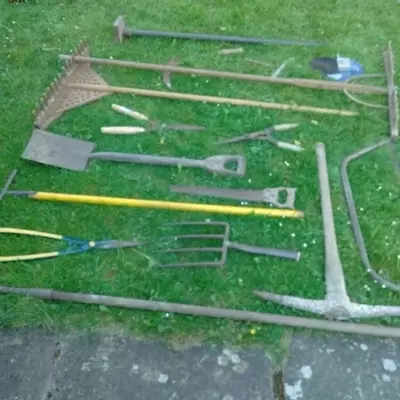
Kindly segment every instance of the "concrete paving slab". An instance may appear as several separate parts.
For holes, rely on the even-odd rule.
[[[52,389],[52,384],[54,369],[54,359],[57,346],[57,342],[55,338],[40,331],[18,330],[0,330],[0,400],[47,400],[47,395]]]
[[[381,340],[373,338],[352,338],[340,336],[321,337],[317,336],[299,336],[292,338],[290,355],[283,370],[285,396],[285,400],[378,400],[397,400],[400,396],[400,342],[391,340]]]
[[[84,335],[86,336],[65,338],[60,341],[60,356],[56,364],[56,368],[52,400],[133,400],[137,399],[196,400],[272,400],[272,370],[268,359],[262,350],[249,350],[238,352],[223,348],[209,347],[196,347],[180,351],[171,350],[163,344],[155,342],[147,342],[115,336]]]

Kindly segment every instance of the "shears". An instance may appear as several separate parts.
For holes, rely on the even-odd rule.
[[[0,234],[11,234],[40,237],[62,241],[68,244],[68,247],[57,251],[42,253],[36,253],[24,255],[0,256],[0,262],[25,261],[29,261],[47,259],[61,256],[81,253],[92,250],[99,249],[104,250],[138,246],[143,243],[136,241],[125,241],[109,240],[95,241],[77,238],[39,231],[14,228],[0,228]]]
[[[254,140],[264,140],[268,141],[278,147],[281,148],[297,152],[303,151],[304,150],[301,146],[294,144],[278,140],[273,137],[273,133],[287,131],[296,128],[299,124],[289,123],[285,124],[275,125],[260,131],[250,133],[232,138],[224,140],[218,142],[218,144],[226,144],[235,143],[243,141]]]

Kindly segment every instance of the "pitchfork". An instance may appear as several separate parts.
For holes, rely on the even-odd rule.
[[[198,226],[222,228],[222,232],[218,233],[183,234],[163,237],[164,240],[184,241],[190,239],[200,239],[217,240],[222,241],[222,246],[218,247],[185,247],[171,248],[160,251],[166,253],[183,253],[196,252],[203,253],[207,252],[212,253],[221,253],[219,260],[207,261],[187,262],[164,264],[155,265],[158,267],[191,267],[198,266],[202,267],[206,266],[217,267],[223,266],[226,262],[228,249],[234,249],[245,252],[254,254],[284,258],[298,261],[301,254],[296,251],[281,249],[268,248],[238,243],[229,240],[230,224],[223,222],[205,221],[207,222],[186,222],[165,224],[168,226],[189,226],[194,227]]]

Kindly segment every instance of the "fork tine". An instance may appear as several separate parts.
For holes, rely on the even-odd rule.
[[[190,226],[188,225],[197,226],[202,226],[200,225],[209,226],[214,226],[212,225],[219,226],[225,226],[225,227],[229,224],[225,222],[215,221],[206,221],[202,222],[196,221],[194,222],[185,222],[169,223],[162,224],[165,226]]]
[[[202,247],[198,248],[192,247],[194,248],[185,248],[169,249],[157,251],[159,253],[174,253],[193,252],[222,252],[224,248],[220,247]]]
[[[159,239],[222,239],[226,236],[225,235],[219,234],[187,234],[183,235],[178,235],[164,236]]]
[[[220,253],[218,260],[192,262],[192,261],[156,265],[156,267],[189,267],[200,266],[198,267],[207,266],[223,266],[226,261],[226,256],[227,250],[226,241],[229,235],[229,224],[225,222],[215,222],[211,221],[197,222],[186,222],[167,223],[162,225],[171,227],[186,226],[193,227],[197,226],[208,227],[224,227],[223,231],[220,233],[211,233],[207,234],[205,233],[191,234],[193,233],[164,236],[159,239],[163,241],[170,239],[184,243],[185,240],[190,239],[202,239],[200,240],[215,239],[221,241],[221,246],[217,247],[184,247],[170,248],[163,250],[157,251],[157,253],[179,254],[196,253]]]

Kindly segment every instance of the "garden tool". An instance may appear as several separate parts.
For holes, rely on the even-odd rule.
[[[165,72],[178,73],[189,75],[242,80],[247,81],[271,83],[325,90],[341,91],[346,88],[354,92],[384,94],[388,92],[386,88],[361,84],[318,80],[314,79],[294,78],[275,77],[264,75],[249,74],[223,71],[183,67],[176,65],[179,60],[175,59],[168,64],[156,64],[106,58],[100,58],[90,57],[88,45],[87,41],[82,41],[72,54],[63,54],[59,55],[59,59],[63,61],[87,64],[105,65]]]
[[[0,191],[0,201],[2,200],[7,193],[10,185],[11,185],[17,173],[17,171],[18,170],[14,169],[7,178],[3,188]]]
[[[327,318],[332,319],[369,318],[373,317],[400,316],[400,307],[396,306],[374,305],[360,304],[351,302],[347,293],[343,268],[340,259],[336,238],[327,167],[326,157],[324,144],[318,143],[316,147],[319,181],[321,197],[321,202],[323,225],[325,244],[325,267],[326,295],[324,300],[314,300],[291,296],[259,291],[255,291],[254,294],[263,299],[286,306],[326,316]]]
[[[251,201],[268,203],[280,208],[294,208],[295,197],[297,188],[278,187],[274,188],[267,188],[260,190],[232,189],[218,188],[187,186],[178,186],[174,185],[169,187],[172,192],[189,194],[190,195],[207,196],[231,199],[243,201]],[[284,201],[281,197],[285,197]]]
[[[35,191],[7,190],[4,194],[43,201],[52,201],[68,203],[85,204],[92,204],[112,206],[124,206],[128,207],[173,210],[210,213],[234,215],[249,215],[271,217],[294,218],[304,218],[304,212],[296,210],[265,208],[214,205],[193,203],[173,202],[154,200],[149,200],[130,198],[124,198],[101,196],[60,193]]]
[[[395,151],[395,143],[398,139],[399,135],[398,128],[398,109],[397,88],[394,81],[395,74],[394,63],[394,57],[390,42],[387,49],[384,53],[384,62],[386,73],[388,89],[388,101],[389,131],[390,129],[389,137],[355,151],[344,159],[340,166],[340,172],[344,195],[353,232],[360,255],[362,263],[365,269],[373,279],[384,287],[400,293],[400,284],[396,283],[384,278],[376,271],[381,270],[372,266],[369,258],[359,220],[357,213],[357,209],[352,190],[348,173],[349,164],[353,161],[382,147],[388,145],[390,150],[394,152],[395,169],[398,174],[399,168]]]
[[[220,141],[216,144],[227,144],[250,140],[266,140],[280,148],[281,148],[297,152],[303,151],[305,149],[300,146],[286,142],[277,140],[273,137],[273,133],[287,131],[295,128],[300,124],[281,124],[279,125],[275,125],[260,131],[249,133],[248,134]]]
[[[122,126],[112,127],[110,126],[101,128],[102,133],[111,134],[131,134],[151,132],[158,131],[171,130],[182,131],[201,131],[205,129],[204,127],[195,125],[181,124],[168,124],[162,123],[158,121],[151,121],[148,117],[143,114],[130,109],[126,107],[113,104],[112,109],[123,114],[127,115],[139,120],[146,120],[149,126],[147,128],[132,126]]]
[[[312,318],[267,313],[245,310],[241,310],[189,304],[175,303],[152,300],[84,293],[59,291],[47,288],[27,288],[0,286],[0,294],[15,294],[37,298],[47,301],[64,301],[94,305],[98,305],[152,311],[158,311],[164,313],[177,314],[215,318],[276,325],[343,333],[365,335],[379,337],[400,338],[400,328],[381,325],[364,324],[348,322],[330,321]]]
[[[163,82],[165,86],[169,89],[172,89],[171,78],[171,71],[164,71],[163,74]],[[171,58],[167,63],[168,66],[178,66],[179,64],[179,60],[176,58]]]
[[[205,227],[222,228],[216,233],[181,234],[170,236],[174,243],[183,242],[188,239],[213,240],[219,241],[222,245],[215,247],[185,247],[171,248],[166,250],[162,250],[163,253],[217,253],[221,254],[220,258],[206,261],[171,263],[168,264],[156,265],[158,267],[205,267],[205,266],[218,267],[225,265],[227,257],[228,249],[234,249],[253,254],[268,256],[273,256],[298,261],[301,255],[299,252],[291,250],[268,248],[238,243],[229,240],[230,232],[230,224],[223,222],[205,221],[207,222],[186,222],[166,224],[167,226],[178,227]],[[169,237],[163,237],[164,241]]]
[[[60,59],[67,61],[62,72],[53,82],[43,95],[36,111],[35,125],[42,129],[46,129],[50,123],[60,117],[66,111],[94,101],[104,96],[116,93],[134,94],[140,96],[163,98],[220,104],[228,104],[255,107],[266,109],[273,109],[320,113],[333,115],[352,116],[358,115],[358,112],[289,104],[271,103],[261,101],[194,94],[190,93],[170,92],[124,87],[111,86],[91,68],[91,64],[111,65],[158,71],[167,71],[204,76],[212,76],[216,77],[286,84],[321,89],[342,90],[347,87],[353,91],[380,93],[388,93],[386,88],[326,81],[275,77],[270,77],[262,75],[240,74],[231,72],[206,70],[165,65],[150,64],[119,60],[90,58],[87,42],[82,42],[72,55],[61,55]]]
[[[190,33],[183,33],[133,29],[125,27],[124,16],[118,16],[114,23],[114,28],[115,38],[121,43],[124,37],[140,36],[149,37],[161,37],[175,39],[202,40],[209,41],[215,41],[236,43],[259,44],[266,44],[289,45],[314,47],[315,46],[325,46],[328,44],[311,41],[286,40],[276,39],[267,39],[255,37],[231,36],[210,34]]]
[[[211,172],[223,175],[240,176],[244,176],[246,167],[246,161],[244,157],[232,155],[220,155],[209,157],[203,160],[135,154],[110,152],[105,152],[91,153],[96,145],[92,142],[54,134],[46,131],[35,129],[27,146],[24,151],[22,158],[44,164],[77,171],[82,171],[86,169],[89,160],[94,159],[141,164],[189,167],[198,168],[202,168]],[[235,169],[230,169],[226,167],[226,163],[235,162]]]
[[[23,261],[29,261],[47,259],[66,255],[77,254],[98,249],[105,250],[139,246],[141,243],[137,241],[125,241],[109,240],[95,241],[75,238],[73,237],[39,231],[14,228],[0,228],[0,234],[11,234],[47,238],[62,241],[68,244],[68,247],[61,250],[43,253],[38,253],[22,255],[0,256],[0,262]]]

